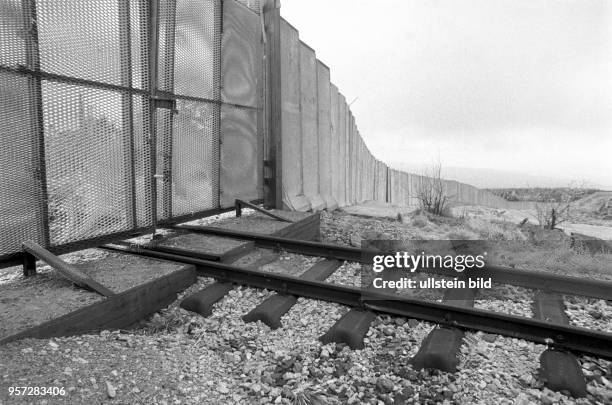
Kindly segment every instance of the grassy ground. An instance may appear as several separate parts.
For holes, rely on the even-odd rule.
[[[396,221],[388,221],[379,237],[387,235],[391,239],[401,236],[406,239],[433,240],[486,240],[491,242],[493,254],[489,255],[490,263],[529,270],[544,271],[575,276],[612,280],[612,254],[599,252],[591,253],[580,246],[572,246],[570,237],[559,230],[545,230],[532,223],[527,223],[520,227],[514,222],[508,220],[501,214],[498,219],[492,219],[488,210],[476,208],[469,210],[454,210],[450,216],[437,216],[417,210],[402,216]]]

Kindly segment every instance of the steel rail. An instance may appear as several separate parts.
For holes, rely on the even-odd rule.
[[[254,241],[257,246],[267,248],[276,248],[288,251],[302,254],[356,262],[363,262],[362,253],[361,249],[353,247],[349,247],[310,241],[245,232],[236,231],[212,227],[189,225],[178,225],[176,226],[171,226],[172,229],[187,230],[195,233],[208,234],[233,238],[250,240]]]
[[[103,245],[105,249],[194,265],[200,276],[212,277],[222,281],[277,291],[281,293],[322,300],[399,316],[415,318],[460,328],[494,333],[544,344],[562,349],[609,359],[612,359],[612,334],[590,330],[583,328],[551,323],[538,320],[482,310],[401,297],[394,294],[365,292],[357,288],[302,279],[295,277],[245,269],[230,265],[198,259],[191,257],[139,248],[114,245]]]
[[[533,289],[544,289],[570,295],[577,295],[607,300],[612,300],[612,282],[601,280],[588,279],[539,271],[530,271],[491,265],[487,266],[481,269],[471,269],[469,275],[475,277],[490,278],[496,283],[517,285]],[[186,225],[179,225],[172,228],[186,230],[196,233],[208,234],[255,241],[256,245],[260,247],[281,249],[295,253],[370,264],[366,256],[360,248],[342,246],[317,242],[300,240],[274,236],[209,227]],[[451,276],[448,269],[430,268],[425,271],[441,275]]]

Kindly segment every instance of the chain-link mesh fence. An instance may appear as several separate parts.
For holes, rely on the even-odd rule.
[[[0,259],[19,252],[23,241],[34,240],[47,246],[94,242],[104,237],[150,228],[157,223],[219,207],[219,166],[222,2],[218,0],[173,0],[165,1],[137,0],[0,0],[0,194]],[[259,1],[240,1],[255,12],[259,12]]]

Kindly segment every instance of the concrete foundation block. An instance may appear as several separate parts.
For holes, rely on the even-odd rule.
[[[283,199],[284,204],[286,209],[304,212],[309,211],[311,208],[310,203],[307,198],[303,195],[299,195],[289,196],[285,195]]]
[[[330,195],[323,195],[322,198],[324,199],[326,206],[326,210],[330,212],[336,210],[339,206],[337,200]]]
[[[324,199],[320,196],[318,195],[314,195],[316,196],[312,196],[308,197],[309,202],[311,207],[312,212],[317,212],[322,210],[326,208],[326,203]]]

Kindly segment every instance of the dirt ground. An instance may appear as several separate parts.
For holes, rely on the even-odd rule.
[[[222,255],[234,249],[244,246],[248,244],[243,241],[209,235],[186,233],[187,234],[174,235],[170,236],[159,243],[161,246],[176,247],[180,247],[188,250],[205,252],[211,254]]]
[[[98,294],[75,286],[55,270],[39,262],[37,276],[25,278],[21,275],[21,268],[2,269],[4,283],[0,281],[0,338],[8,336],[105,299]],[[89,248],[88,252],[62,256],[65,260],[69,261],[91,277],[117,294],[129,289],[169,274],[182,268],[182,265],[169,262]],[[81,259],[85,253],[87,259]]]
[[[213,222],[208,219],[192,221],[186,224],[193,225],[203,225],[217,227],[232,230],[265,234],[271,234],[285,228],[290,223],[280,221],[265,215],[259,212],[245,210],[241,218],[236,217],[231,214]],[[270,210],[275,214],[293,221],[299,221],[311,215],[311,213],[298,212],[294,211],[288,211]]]
[[[588,397],[577,399],[546,389],[538,374],[539,356],[546,347],[531,342],[478,332],[466,332],[457,373],[412,369],[410,362],[425,336],[436,326],[432,323],[381,315],[377,316],[364,341],[366,346],[363,350],[352,350],[341,344],[322,344],[318,339],[349,309],[341,305],[302,298],[282,319],[282,327],[273,331],[261,322],[245,323],[241,318],[275,292],[237,286],[215,306],[212,316],[205,318],[179,308],[180,300],[214,283],[210,278],[201,278],[173,303],[133,329],[46,340],[26,339],[0,347],[0,402],[86,403],[223,404],[396,404],[479,404],[512,405],[545,404],[612,404],[612,362],[582,355],[577,359],[587,378]],[[356,246],[369,237],[432,239],[489,239],[519,242],[534,248],[527,258],[541,267],[575,269],[577,264],[588,264],[590,273],[610,267],[610,258],[576,252],[565,245],[566,237],[559,231],[547,246],[544,234],[519,230],[514,223],[466,216],[455,218],[433,217],[417,212],[394,218],[366,218],[339,212],[322,214],[321,232],[323,241]],[[257,249],[235,263],[246,268],[262,262],[259,269],[298,275],[314,263],[312,258],[288,253]],[[500,288],[489,292],[476,306],[522,316],[530,316],[531,292],[515,288]],[[595,303],[572,299],[568,308],[575,323],[592,329],[612,320],[609,303]],[[17,385],[63,387],[66,393],[63,397],[17,398],[8,396],[8,387]],[[357,286],[360,279],[360,264],[345,263],[328,281]],[[522,265],[522,253],[506,256],[507,264]]]

